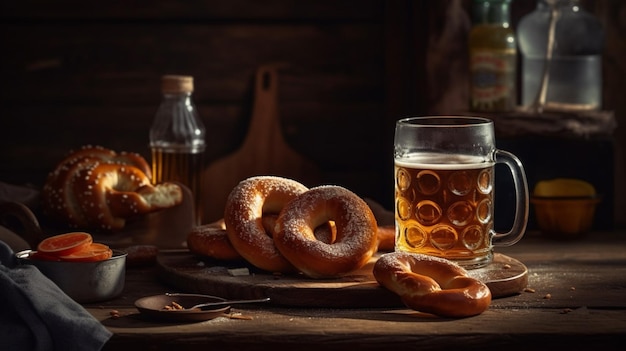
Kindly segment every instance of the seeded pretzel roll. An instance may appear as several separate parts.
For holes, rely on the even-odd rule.
[[[377,224],[371,209],[361,198],[347,189],[337,186],[321,186],[312,189],[298,196],[284,207],[280,214],[276,223],[275,245],[287,260],[308,277],[317,279],[337,277],[361,267],[367,263],[377,249]],[[336,237],[333,243],[329,244],[318,240],[314,234],[314,229],[332,220],[336,228]]]
[[[426,255],[401,252],[393,252],[382,255],[374,265],[373,274],[379,284],[397,294],[408,307],[415,310],[445,317],[461,318],[481,314],[490,306],[492,296],[488,287],[483,283],[469,276],[466,270],[449,260]]]
[[[182,201],[182,189],[175,183],[164,183],[152,186],[150,168],[145,160],[138,154],[123,152],[119,153],[100,147],[85,146],[76,152],[72,152],[63,160],[56,167],[48,176],[42,190],[42,207],[44,214],[54,221],[65,224],[72,228],[86,228],[104,231],[115,231],[124,228],[127,219],[177,205]]]

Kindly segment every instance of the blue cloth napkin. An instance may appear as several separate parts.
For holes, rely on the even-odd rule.
[[[80,305],[69,297],[53,282],[46,277],[34,266],[16,264],[16,258],[11,248],[0,240],[0,338],[3,350],[30,350],[37,351],[60,350],[101,350],[104,345],[113,334]]]

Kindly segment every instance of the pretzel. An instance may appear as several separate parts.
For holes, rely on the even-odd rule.
[[[207,257],[218,260],[231,261],[240,260],[244,258],[233,248],[228,238],[224,221],[221,219],[213,223],[201,225],[192,228],[187,237],[187,242],[189,250],[194,254]]]
[[[265,271],[287,273],[295,270],[291,263],[283,257],[274,244],[272,233],[268,233],[263,224],[263,217],[273,214],[279,214],[283,206],[298,195],[307,191],[309,189],[297,181],[275,176],[255,176],[241,181],[230,193],[225,204],[224,219],[228,239],[236,251],[251,264]]]
[[[381,255],[375,264],[373,270],[374,277],[380,285],[397,294],[406,306],[417,311],[434,314],[444,317],[461,318],[480,314],[488,308],[491,302],[491,292],[485,284],[469,276],[466,270],[455,263],[445,259],[426,255],[401,252],[394,252]]]
[[[377,233],[377,224],[373,214],[368,205],[357,195],[345,188],[338,186],[325,185],[313,188],[287,203],[281,211],[276,223],[276,232],[274,238],[275,245],[285,258],[306,276],[317,279],[337,277],[362,267],[367,263],[378,248]],[[329,222],[333,222],[336,228],[336,238],[331,244],[320,240],[314,234],[315,229]]]
[[[70,153],[48,176],[42,190],[42,206],[44,213],[53,220],[73,228],[86,228],[105,231],[115,231],[124,228],[127,219],[177,205],[182,202],[182,190],[179,185],[172,183],[151,184],[150,169],[147,163],[139,154],[123,152],[118,153],[101,147],[83,146],[80,150]]]

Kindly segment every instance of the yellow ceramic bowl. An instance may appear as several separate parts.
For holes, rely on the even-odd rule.
[[[576,238],[588,232],[592,225],[596,207],[600,200],[598,196],[582,197],[541,197],[535,196],[531,198],[531,202],[534,206],[537,223],[542,233],[551,236],[562,238]]]

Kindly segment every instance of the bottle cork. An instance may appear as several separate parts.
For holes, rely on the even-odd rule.
[[[162,75],[161,88],[163,94],[168,93],[172,94],[181,93],[192,93],[194,88],[193,83],[193,76],[177,75]]]

